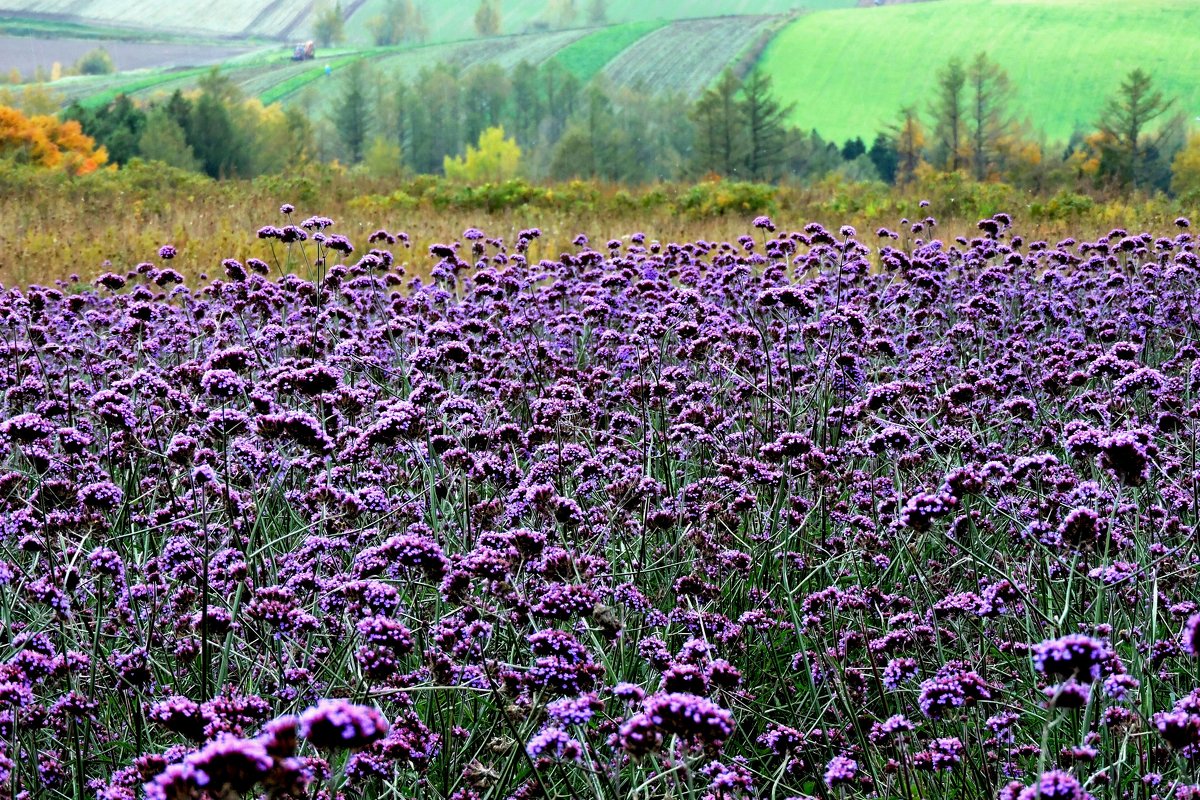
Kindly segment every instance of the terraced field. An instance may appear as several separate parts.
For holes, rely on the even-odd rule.
[[[69,66],[93,48],[102,47],[112,56],[116,69],[123,70],[218,63],[246,51],[244,47],[193,45],[180,43],[138,42],[111,40],[0,36],[0,72],[6,74],[15,67],[25,77],[32,76],[38,67],[48,70],[56,63]]]
[[[341,69],[357,59],[366,58],[383,75],[412,79],[424,68],[450,62],[463,69],[490,62],[509,70],[523,61],[541,64],[569,45],[587,36],[588,30],[579,29],[546,34],[499,37],[493,39],[413,47],[376,48],[364,51],[342,49],[326,51],[313,62],[293,63],[283,51],[250,54],[237,61],[228,62],[223,70],[247,95],[259,97],[265,102],[287,101],[306,87],[315,86],[318,99],[331,98],[338,90],[337,80],[327,80],[326,67],[331,67],[330,78],[335,78]],[[75,77],[62,80],[54,85],[69,101],[79,100],[86,105],[103,104],[122,92],[138,100],[191,87],[209,70],[204,68],[146,70],[109,76]]]
[[[689,96],[697,96],[725,69],[736,65],[744,57],[749,63],[786,20],[777,16],[726,17],[675,22],[644,36],[613,59],[600,72],[615,85],[639,86],[657,91],[679,92]]]
[[[262,36],[276,38],[289,36],[306,21],[312,7],[312,0],[209,0],[202,5],[178,0],[3,0],[0,4],[0,15],[25,18],[113,26],[163,34],[182,33],[228,36]]]
[[[494,64],[510,70],[522,62],[538,65],[548,60],[564,47],[584,37],[588,33],[582,29],[546,34],[501,37],[483,41],[394,49],[369,57],[373,67],[382,75],[411,81],[421,70],[443,63],[453,64],[464,70],[484,64]],[[325,80],[324,64],[299,73],[293,73],[266,90],[256,91],[255,87],[270,79],[267,75],[254,83],[238,81],[247,92],[256,93],[266,102],[287,101],[307,87],[316,88],[315,102],[319,105],[329,101],[342,90],[337,80]],[[336,77],[338,70],[355,60],[357,56],[344,56],[329,62],[333,67],[332,77]],[[287,68],[274,71],[276,75],[283,75]]]
[[[813,11],[856,6],[856,0],[654,0],[610,0],[607,4],[607,21],[612,24],[657,20],[662,21],[725,15],[753,15],[785,13],[801,9]],[[426,22],[431,42],[459,39],[471,32],[471,19],[478,5],[478,0],[444,0],[436,6],[437,14],[426,11]],[[503,31],[507,33],[526,32],[545,19],[547,0],[501,0]],[[352,40],[370,43],[370,20],[383,12],[390,0],[367,0],[348,18],[347,31]],[[575,24],[582,26],[587,24],[584,2],[577,2],[580,11]]]
[[[313,0],[212,0],[202,6],[181,0],[0,0],[0,18],[24,29],[58,25],[103,28],[105,33],[124,30],[135,36],[204,35],[285,39],[308,36]],[[853,7],[855,0],[657,0],[609,0],[606,21],[611,24],[695,18],[722,15],[771,14]],[[472,21],[479,0],[446,0],[436,5],[423,4],[429,43],[442,43],[474,36]],[[502,32],[508,34],[543,32],[546,24],[547,0],[501,0]],[[389,0],[346,0],[343,4],[346,13],[349,42],[359,46],[371,44],[371,21],[387,10]],[[588,21],[582,9],[570,26],[587,27]]]
[[[666,24],[662,21],[653,20],[610,26],[597,31],[565,47],[555,55],[555,59],[579,79],[586,82],[596,75],[611,61],[642,38]]]
[[[413,78],[421,69],[441,63],[450,63],[464,69],[486,63],[493,63],[509,70],[523,61],[540,65],[565,47],[585,37],[586,30],[572,30],[555,33],[512,36],[473,42],[427,47],[404,51],[375,60],[375,66],[387,74]]]

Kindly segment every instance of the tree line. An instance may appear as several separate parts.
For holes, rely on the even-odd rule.
[[[411,0],[387,0],[378,13],[365,20],[365,27],[375,46],[390,46],[407,43],[418,44],[426,42],[430,34],[422,9]],[[606,0],[587,0],[585,8],[576,0],[549,0],[541,15],[528,22],[522,32],[544,31],[569,28],[580,24],[603,25],[608,22],[608,9]],[[314,40],[324,47],[346,42],[345,12],[342,3],[338,0],[332,4],[325,2],[319,3],[314,10],[311,30]],[[482,38],[500,35],[505,27],[501,0],[480,0],[472,18],[475,34]]]
[[[258,99],[246,98],[230,79],[214,70],[200,80],[195,92],[187,94],[177,90],[167,98],[140,105],[123,94],[107,105],[91,108],[76,102],[63,111],[64,119],[77,121],[85,133],[103,145],[111,162],[122,165],[134,158],[159,162],[182,169],[201,172],[215,178],[246,177],[282,172],[312,158],[316,150],[313,124],[300,107],[264,106]]]
[[[1005,70],[982,52],[967,62],[953,58],[937,72],[936,90],[925,115],[914,105],[902,108],[897,122],[882,135],[896,153],[895,173],[884,176],[900,182],[911,180],[922,171],[963,172],[979,181],[1000,180],[1037,189],[1066,184],[1167,191],[1183,180],[1177,158],[1188,147],[1200,147],[1200,142],[1188,142],[1186,116],[1175,112],[1175,102],[1155,87],[1152,76],[1140,67],[1129,72],[1106,103],[1091,129],[1078,128],[1064,145],[1045,143],[1036,135],[1031,122],[1019,120],[1014,105],[1014,88]]]
[[[854,179],[877,179],[880,175],[865,151],[846,150],[788,122],[792,110],[776,98],[769,75],[754,70],[743,81],[729,70],[698,99],[607,83],[602,76],[585,84],[553,59],[539,66],[523,62],[509,72],[493,64],[464,70],[447,63],[424,69],[409,81],[379,77],[365,60],[348,67],[330,111],[316,127],[328,129],[321,139],[322,157],[367,165],[372,170],[394,169],[417,174],[444,172],[447,160],[457,158],[492,128],[504,131],[503,140],[491,135],[490,142],[511,141],[520,149],[520,172],[533,179],[595,179],[632,184],[703,177],[714,173],[734,179],[769,182],[786,179],[812,179],[837,169]]]
[[[767,74],[754,70],[743,78],[728,70],[697,98],[609,84],[601,77],[585,84],[556,60],[505,69],[493,63],[465,69],[450,63],[427,67],[408,80],[380,73],[364,58],[335,73],[333,91],[323,94],[311,85],[287,106],[263,106],[214,69],[194,90],[140,104],[123,95],[99,109],[73,104],[63,113],[106,149],[110,162],[122,164],[135,157],[222,177],[277,173],[303,161],[339,162],[382,175],[443,174],[461,180],[498,180],[517,175],[536,180],[594,179],[633,184],[715,177],[758,182],[812,182],[834,173],[846,180],[904,184],[937,173],[955,173],[980,181],[1001,181],[1030,190],[1134,189],[1200,193],[1200,138],[1188,138],[1186,120],[1143,69],[1130,71],[1092,125],[1059,144],[1046,143],[1018,113],[1013,84],[1001,66],[982,52],[967,60],[952,59],[937,71],[936,89],[925,106],[906,105],[867,142],[858,136],[839,144],[794,124],[794,108],[780,101]]]

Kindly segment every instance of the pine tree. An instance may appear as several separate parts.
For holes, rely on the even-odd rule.
[[[881,132],[875,138],[869,151],[868,156],[878,173],[880,178],[888,183],[895,183],[898,166],[898,157],[893,139],[886,134]]]
[[[861,137],[846,140],[841,150],[841,156],[844,161],[853,161],[859,157],[867,153],[867,149]]]
[[[937,166],[955,172],[964,166],[962,148],[966,127],[966,92],[967,74],[960,59],[954,58],[938,73],[935,99],[932,105],[936,146],[933,157]]]
[[[746,170],[748,178],[758,181],[770,180],[777,177],[786,158],[785,135],[787,120],[794,108],[794,104],[783,106],[773,94],[770,76],[760,70],[754,70],[742,87],[739,109],[744,120],[746,143]]]
[[[228,109],[219,96],[210,92],[202,92],[195,102],[189,122],[187,139],[206,174],[215,178],[227,177],[242,173],[237,168],[237,160],[233,146],[239,138]]]
[[[465,96],[471,98],[471,102],[464,104],[464,141],[475,141],[484,130],[501,125],[502,115],[509,102],[513,90],[511,82],[505,69],[496,64],[485,64],[473,68],[466,73],[462,82]]]
[[[1142,69],[1136,67],[1125,78],[1116,94],[1108,100],[1098,124],[1099,131],[1104,136],[1102,147],[1105,159],[1101,164],[1102,172],[1112,175],[1120,186],[1136,189],[1143,184],[1158,150],[1157,137],[1144,137],[1148,126],[1172,107],[1174,100],[1166,98],[1161,91],[1154,87],[1152,77]]]
[[[1000,166],[1003,142],[1012,133],[1013,123],[1008,107],[1011,99],[1012,91],[1006,72],[981,52],[973,60],[967,69],[968,106],[967,111],[967,136],[971,167],[976,180],[985,180],[991,172]]]
[[[518,141],[526,145],[532,144],[537,140],[538,128],[543,117],[542,98],[539,83],[539,75],[537,67],[527,61],[521,61],[512,72],[511,77],[512,94],[510,106],[513,124],[512,129]]]
[[[168,100],[164,107],[165,110],[180,127],[185,132],[188,130],[192,108],[192,101],[185,97],[180,89],[176,89]]]
[[[896,183],[901,184],[908,183],[915,178],[917,170],[924,161],[925,134],[915,108],[909,105],[901,110],[899,122],[891,132],[897,159]]]
[[[481,37],[491,37],[499,34],[501,27],[501,19],[499,10],[493,0],[481,0],[474,17],[475,32]]]
[[[545,136],[551,143],[557,141],[565,129],[568,120],[574,112],[579,102],[582,86],[578,78],[555,59],[551,59],[543,65],[539,72],[541,87],[542,107],[546,113],[542,121]]]
[[[342,92],[336,104],[333,122],[353,164],[361,161],[371,122],[371,110],[368,98],[366,63],[360,59],[352,63],[347,69],[344,79]]]
[[[557,144],[551,164],[551,175],[557,179],[580,178],[601,178],[616,181],[618,169],[616,163],[618,152],[614,138],[616,125],[611,101],[599,85],[590,84],[584,92],[582,106]]]
[[[727,177],[734,177],[739,175],[746,163],[747,145],[747,135],[737,97],[743,85],[728,68],[715,85],[706,91],[694,106],[691,117],[696,126],[696,137],[693,155],[693,171],[699,173],[714,173]]]
[[[411,165],[417,173],[433,174],[442,169],[445,157],[461,154],[466,143],[463,134],[463,95],[460,76],[456,66],[441,64],[434,68],[421,70],[411,92],[418,101],[410,105],[412,125]]]
[[[109,160],[122,165],[138,154],[138,142],[146,121],[146,113],[133,103],[127,95],[121,94],[109,105],[93,110],[86,109],[75,103],[65,111],[64,118],[77,120],[86,134],[92,137],[106,148]]]

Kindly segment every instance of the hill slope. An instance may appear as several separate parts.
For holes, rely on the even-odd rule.
[[[938,70],[954,55],[966,60],[982,49],[1007,70],[1016,92],[1013,108],[1052,140],[1066,140],[1077,125],[1090,126],[1124,75],[1137,66],[1148,70],[1167,95],[1178,97],[1177,108],[1194,118],[1200,105],[1200,39],[1193,33],[1200,28],[1200,4],[1186,0],[940,0],[936,2],[836,11],[799,17],[772,41],[759,65],[773,76],[780,95],[797,105],[792,121],[838,141],[858,135],[868,138],[895,119],[901,106],[912,103],[925,113]]]
[[[726,15],[756,15],[785,13],[796,10],[819,10],[854,7],[858,0],[650,0],[607,0],[607,23],[614,24],[660,20],[675,20]],[[473,32],[473,16],[480,0],[443,0],[436,6],[437,14],[426,11],[426,22],[431,42],[459,39]],[[548,0],[500,0],[503,32],[520,34],[546,18]],[[370,42],[369,22],[388,6],[389,0],[365,0],[348,18],[347,31],[353,41]],[[587,3],[577,0],[576,4],[579,9],[575,25],[587,24],[586,11]]]
[[[758,16],[733,18],[725,17],[675,22],[649,33],[617,55],[603,68],[602,73],[612,84],[697,96],[720,75],[722,71],[744,57],[753,60],[755,48],[773,36],[785,17]]]
[[[787,18],[780,16],[733,16],[660,23],[639,23],[592,29],[579,29],[418,46],[319,51],[317,61],[294,63],[282,49],[252,53],[225,63],[221,69],[247,94],[268,102],[295,100],[306,88],[308,98],[322,104],[341,92],[340,70],[354,60],[364,57],[380,75],[412,79],[421,69],[448,62],[462,69],[491,62],[509,70],[524,61],[537,65],[556,57],[583,79],[600,73],[611,85],[648,87],[696,96],[726,67],[751,58]],[[54,85],[69,101],[80,100],[87,106],[107,103],[121,91],[139,99],[192,87],[207,71],[206,67],[139,71],[102,76],[83,76],[64,79]]]
[[[238,37],[243,36],[286,37],[306,23],[312,8],[311,0],[209,0],[202,4],[177,0],[0,0],[0,16],[110,26],[160,34],[199,34]]]
[[[320,5],[312,0],[210,0],[202,5],[185,0],[0,0],[0,17],[17,26],[52,24],[126,30],[135,35],[194,35],[283,39],[309,37],[312,11]],[[852,7],[856,0],[656,0],[608,0],[606,21],[611,24],[745,14],[778,14],[800,9],[813,10]],[[474,37],[473,18],[480,0],[444,0],[436,4],[420,1],[416,5],[423,8],[429,44]],[[500,0],[503,34],[527,33],[546,23],[549,0]],[[388,8],[390,0],[342,0],[349,44],[371,45],[371,22]],[[577,1],[579,12],[571,26],[587,26],[586,5]]]

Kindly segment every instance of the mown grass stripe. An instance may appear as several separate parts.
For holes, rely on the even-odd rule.
[[[644,22],[638,22],[608,27],[587,36],[563,48],[553,59],[582,81],[588,82],[596,75],[614,58],[648,34],[664,26],[667,22],[659,20]]]

